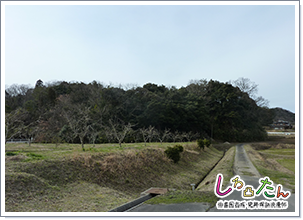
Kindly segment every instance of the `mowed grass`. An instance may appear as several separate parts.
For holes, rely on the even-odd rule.
[[[5,180],[6,188],[5,201],[5,211],[10,212],[104,212],[139,197],[140,193],[151,187],[172,188],[179,190],[191,190],[190,184],[198,182],[221,157],[224,153],[212,147],[200,150],[195,143],[146,143],[137,144],[123,144],[122,149],[116,144],[86,145],[84,152],[79,144],[63,144],[56,147],[54,144],[18,144],[7,144],[5,160]],[[176,165],[164,155],[164,150],[169,146],[173,146],[177,144],[183,145],[184,151],[181,155],[181,159]]]
[[[58,146],[54,145],[56,144],[32,143],[30,147],[27,143],[8,143],[4,146],[6,146],[6,155],[11,153],[17,155],[30,156],[27,154],[32,153],[42,156],[43,154],[43,159],[55,159],[64,158],[67,156],[71,156],[71,154],[78,155],[83,155],[93,153],[106,153],[121,152],[133,149],[141,150],[147,148],[160,148],[165,149],[169,146],[173,146],[179,144],[184,146],[189,144],[189,142],[167,143],[159,144],[161,143],[155,143],[146,143],[146,145],[143,143],[128,143],[122,144],[122,147],[115,143],[111,144],[94,144],[96,145],[89,144],[85,144],[84,152],[80,144],[61,144]]]
[[[250,158],[255,166],[258,170],[261,175],[267,176],[277,184],[281,184],[285,187],[289,189],[294,193],[295,191],[295,143],[282,144],[277,141],[277,143],[271,142],[273,143],[269,143],[263,144],[264,143],[254,144],[251,146],[246,145],[245,147]],[[265,148],[264,150],[261,148]]]
[[[278,159],[277,162],[286,168],[295,173],[295,163],[294,159]]]
[[[295,149],[269,149],[265,150],[259,150],[259,152],[269,154],[277,155],[282,156],[280,155],[284,156],[287,155],[294,156],[295,154]]]

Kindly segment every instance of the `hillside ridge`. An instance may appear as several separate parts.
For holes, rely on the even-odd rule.
[[[274,113],[274,119],[272,120],[276,121],[281,120],[287,121],[293,124],[295,123],[295,113],[293,113],[290,111],[282,108],[276,107],[278,108],[271,108],[271,109]]]

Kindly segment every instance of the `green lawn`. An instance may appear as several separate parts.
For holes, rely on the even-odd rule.
[[[270,154],[278,155],[283,156],[287,155],[294,156],[295,154],[295,149],[269,149],[265,150],[259,150],[259,152]]]
[[[295,163],[294,159],[280,159],[276,161],[280,163],[278,164],[282,164],[281,165],[295,173]]]
[[[273,147],[269,149],[263,150],[255,150],[251,147],[247,145],[246,149],[253,163],[261,175],[270,177],[269,178],[277,184],[282,184],[283,186],[288,188],[295,192],[295,148],[286,148],[278,149]]]

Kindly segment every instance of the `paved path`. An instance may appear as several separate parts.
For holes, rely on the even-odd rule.
[[[214,212],[239,212],[236,210],[220,210],[215,207],[217,206],[211,208],[209,204],[205,203],[184,203],[180,204],[172,204],[166,205],[162,204],[156,205],[142,204],[128,211],[133,212],[207,212],[205,211]],[[234,167],[235,174],[240,176],[240,177],[245,183],[245,185],[251,185],[255,189],[259,188],[259,179],[261,176],[251,162],[246,153],[244,149],[243,144],[238,144],[236,148]],[[240,212],[295,212],[295,196],[293,193],[288,200],[288,209],[284,210],[254,210],[244,209],[238,211]],[[241,195],[241,191],[234,190],[231,194],[222,200],[233,200],[244,201]],[[265,200],[265,198],[261,195],[252,200]],[[225,179],[224,179],[224,181],[230,181]]]
[[[241,179],[245,182],[245,185],[249,185],[253,186],[254,189],[258,189],[260,184],[259,179],[261,176],[254,166],[253,165],[247,155],[245,150],[244,149],[243,144],[240,144],[236,146],[236,150],[234,168],[236,175],[239,175]],[[264,210],[260,209],[256,210],[248,210],[250,209],[238,210],[241,212],[294,212],[295,210],[295,195],[291,193],[291,198],[287,199],[288,203],[288,209],[282,210]],[[234,200],[243,201],[243,199],[241,195],[241,191],[238,191],[234,190],[232,194],[228,196],[221,200]],[[210,212],[235,212],[235,210],[218,210],[216,206],[208,210]],[[267,200],[261,195],[256,197],[252,200]],[[284,187],[283,190],[287,190]],[[230,181],[228,180],[223,180],[226,181]]]

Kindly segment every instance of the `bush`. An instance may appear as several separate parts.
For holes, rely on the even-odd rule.
[[[179,145],[177,145],[173,147],[169,147],[164,151],[165,153],[168,158],[173,160],[175,164],[176,163],[180,160],[181,157],[180,154],[184,150],[183,146]]]
[[[13,156],[18,155],[18,152],[6,152],[6,156]]]
[[[26,155],[30,157],[34,157],[41,158],[44,156],[34,153],[27,153]]]
[[[175,145],[174,147],[178,149],[180,153],[184,151],[184,149],[182,145]]]
[[[208,139],[204,139],[203,142],[204,142],[204,146],[209,147],[210,145],[210,141]]]
[[[198,146],[200,149],[204,149],[205,147],[209,147],[210,145],[210,140],[209,140],[205,138],[203,139],[198,139],[197,142]]]
[[[197,142],[198,146],[200,149],[204,149],[204,141],[202,139],[198,139]]]
[[[45,158],[41,155],[34,153],[28,153],[25,155],[29,157],[27,160],[27,161],[36,160],[44,159]]]

